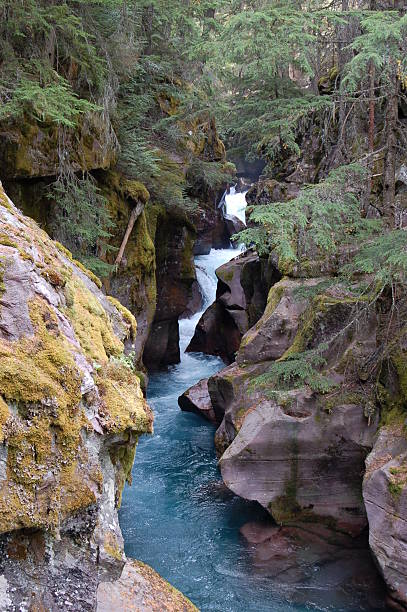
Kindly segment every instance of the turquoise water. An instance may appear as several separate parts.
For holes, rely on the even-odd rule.
[[[219,359],[198,354],[183,354],[179,365],[151,375],[147,396],[155,414],[155,436],[140,438],[133,473],[133,485],[124,490],[120,519],[127,555],[144,561],[185,594],[204,612],[280,612],[314,610],[331,610],[337,612],[371,611],[382,608],[377,604],[381,596],[380,583],[366,550],[348,551],[328,561],[310,546],[301,551],[299,568],[295,561],[281,572],[274,566],[258,563],[254,552],[239,533],[240,526],[254,520],[270,525],[270,517],[259,505],[245,501],[231,494],[223,485],[218,471],[213,440],[215,428],[199,417],[179,411],[177,400],[179,395],[198,381],[211,375],[224,366]],[[222,250],[196,258],[197,274],[205,299],[204,307],[214,299],[216,290],[215,269],[237,253],[230,250]],[[181,349],[185,350],[199,317],[199,313],[191,319],[180,323]]]
[[[231,612],[284,612],[298,610],[331,610],[340,611],[373,610],[365,595],[356,593],[343,587],[343,567],[336,568],[334,562],[328,573],[316,563],[310,571],[315,573],[303,584],[280,584],[278,577],[269,578],[254,567],[250,550],[239,532],[239,528],[246,522],[255,520],[268,521],[263,510],[255,504],[247,503],[225,491],[218,472],[213,443],[214,428],[195,415],[183,413],[178,409],[177,398],[196,379],[213,373],[222,365],[217,359],[191,355],[186,368],[178,366],[151,376],[149,390],[149,400],[155,411],[155,436],[140,440],[133,472],[133,486],[125,489],[120,516],[120,521],[125,541],[126,554],[147,563],[188,596],[202,611]],[[356,551],[355,563],[349,567],[350,575],[358,571],[360,551]]]

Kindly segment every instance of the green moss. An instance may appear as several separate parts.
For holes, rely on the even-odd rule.
[[[55,314],[49,308],[44,300],[38,298],[30,303],[30,316],[37,334],[33,337],[24,337],[16,342],[7,342],[0,339],[0,388],[5,399],[20,402],[40,402],[47,398],[55,402],[62,408],[77,405],[81,398],[80,385],[80,377],[69,348],[67,340],[58,332],[58,322]]]
[[[293,424],[292,441],[290,451],[290,469],[291,473],[289,479],[286,483],[284,493],[280,496],[270,502],[269,509],[276,522],[281,524],[293,521],[299,518],[301,514],[301,508],[297,501],[298,460],[298,446],[296,424]]]
[[[226,271],[221,270],[223,269],[218,269],[216,272],[217,276],[226,283],[232,281],[233,279],[234,274],[234,270],[231,268]]]
[[[132,483],[132,470],[135,458],[137,443],[137,439],[132,443],[128,442],[127,444],[113,447],[110,451],[110,457],[112,462],[115,467],[116,481],[116,506],[120,509],[123,491],[126,481],[130,486]]]
[[[356,405],[358,406],[366,404],[366,395],[360,392],[354,391],[355,392],[347,391],[340,392],[333,394],[327,397],[320,398],[320,406],[323,410],[329,414],[331,414],[335,407],[345,405]]]
[[[66,257],[70,260],[74,259],[73,258],[72,253],[63,245],[59,242],[58,241],[54,241],[54,246]]]
[[[107,176],[107,181],[116,191],[124,199],[128,198],[137,202],[138,201],[145,203],[150,199],[150,195],[145,185],[138,181],[128,179],[118,172],[110,171]]]
[[[398,467],[393,467],[389,469],[390,475],[388,481],[388,486],[389,492],[397,501],[407,484],[407,465],[402,465]]]
[[[123,553],[121,547],[120,547],[116,537],[112,532],[108,531],[105,536],[103,544],[103,548],[108,555],[119,561],[123,561]]]
[[[96,380],[99,389],[103,405],[100,411],[103,415],[105,428],[112,433],[128,430],[137,434],[152,433],[152,414],[144,399],[139,380],[136,374],[129,369],[118,363],[112,362],[97,371]]]
[[[108,316],[101,304],[87,288],[79,278],[74,277],[66,284],[65,291],[67,306],[67,313],[71,320],[77,338],[85,354],[89,359],[101,364],[106,363],[111,355],[118,356],[123,353],[124,347],[122,343],[115,335],[110,321]]]
[[[109,301],[121,314],[126,323],[129,325],[130,331],[130,336],[132,340],[135,340],[137,335],[137,323],[136,319],[132,313],[115,298],[111,296],[106,296]]]
[[[13,206],[8,198],[5,193],[0,182],[0,206],[2,206],[8,210],[12,212],[14,212],[14,210]]]
[[[0,445],[4,442],[6,438],[6,432],[5,427],[11,416],[10,410],[7,404],[0,395]]]
[[[92,272],[87,268],[79,261],[78,260],[72,259],[72,261],[89,279],[96,284],[99,289],[103,288],[102,287],[102,283],[100,279]]]

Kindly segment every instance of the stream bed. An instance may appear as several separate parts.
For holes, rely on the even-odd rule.
[[[244,501],[228,491],[222,483],[214,449],[215,428],[196,415],[181,412],[176,400],[190,386],[220,370],[224,365],[220,359],[200,354],[184,353],[202,312],[189,319],[180,321],[182,363],[151,375],[148,390],[148,400],[155,413],[155,436],[140,438],[133,470],[133,484],[124,491],[120,519],[127,555],[149,564],[166,579],[185,594],[204,612],[281,612],[313,610],[331,610],[337,612],[370,611],[382,609],[374,592],[377,580],[373,567],[369,569],[365,588],[353,588],[352,581],[359,568],[365,573],[370,561],[368,552],[358,550],[349,556],[345,564],[331,563],[328,569],[308,560],[313,550],[305,550],[304,555],[308,557],[306,580],[299,584],[296,578],[287,583],[287,572],[282,580],[274,573],[272,578],[263,568],[257,568],[254,558],[255,554],[239,532],[244,523],[256,521],[266,526],[271,524],[269,516],[258,504]],[[216,287],[215,269],[238,254],[235,249],[212,250],[210,254],[196,257],[197,274],[204,297],[204,309],[215,299]],[[244,218],[245,195],[232,193],[227,199],[227,212]]]

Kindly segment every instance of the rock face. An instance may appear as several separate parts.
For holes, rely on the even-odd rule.
[[[0,187],[0,436],[2,444],[0,454],[0,599],[3,610],[37,609],[55,611],[66,609],[90,611],[95,609],[98,583],[120,579],[125,560],[117,513],[125,480],[129,481],[138,437],[152,431],[152,415],[140,389],[140,382],[124,352],[134,344],[137,328],[135,317],[115,299],[106,297],[99,288],[98,279],[71,258],[71,254],[17,210]]]
[[[391,603],[404,609],[407,607],[407,556],[406,552],[407,528],[407,439],[402,425],[389,425],[381,429],[375,445],[366,462],[366,472],[363,484],[363,496],[369,522],[369,539],[372,552],[390,590]]]
[[[203,203],[191,213],[191,219],[194,225],[196,232],[196,237],[194,243],[193,251],[194,255],[201,255],[208,254],[212,248],[220,249],[229,247],[230,237],[227,226],[223,217],[221,210],[216,207],[215,200],[208,203]]]
[[[198,612],[197,608],[182,594],[170,585],[149,567],[139,561],[128,561],[125,565],[120,579],[115,582],[104,582],[99,585],[97,597],[97,612],[131,612],[164,610],[168,612]]]
[[[196,384],[179,397],[178,402],[181,410],[194,413],[199,415],[211,422],[216,423],[216,416],[213,409],[208,389],[208,383],[207,379],[203,379]]]
[[[324,525],[334,532],[357,538],[368,524],[370,548],[389,589],[388,609],[407,609],[407,556],[404,543],[407,512],[407,439],[405,433],[406,411],[406,342],[403,328],[379,367],[376,360],[383,342],[383,333],[396,335],[388,322],[392,298],[384,295],[376,301],[360,290],[364,279],[345,286],[338,278],[326,276],[327,268],[323,262],[324,273],[314,278],[285,277],[271,286],[264,312],[257,322],[244,334],[234,363],[207,380],[211,407],[206,400],[206,411],[212,409],[219,426],[215,438],[223,481],[232,491],[249,500],[256,500],[268,510],[277,523],[303,529],[302,525]],[[281,541],[281,533],[259,552],[269,563],[270,572],[284,565],[279,546],[300,550],[296,544],[297,536],[289,531]],[[243,304],[238,286],[221,271],[217,304],[222,300],[229,313]],[[222,285],[227,279],[229,289],[223,294]]]
[[[186,225],[185,218],[169,214],[164,209],[158,208],[152,221],[153,213],[150,213],[150,223],[155,222],[156,265],[157,301],[154,320],[144,352],[144,363],[148,369],[157,369],[165,365],[178,363],[180,359],[178,319],[187,309],[190,304],[196,282],[196,275],[193,256],[194,235],[193,228]]]
[[[213,408],[218,419],[223,418],[216,437],[222,475],[225,482],[234,492],[248,499],[259,501],[279,523],[304,520],[329,521],[338,529],[355,534],[363,529],[367,521],[361,494],[361,476],[365,458],[373,444],[379,417],[374,408],[367,419],[366,395],[371,389],[367,381],[362,392],[356,366],[347,367],[347,387],[342,389],[344,358],[354,363],[363,361],[376,347],[377,318],[375,312],[367,308],[356,317],[357,300],[344,288],[330,291],[320,279],[304,280],[283,279],[271,287],[264,315],[245,335],[237,355],[237,362],[209,379],[208,387]],[[324,395],[312,388],[311,376],[316,376],[316,388],[319,380],[317,372],[307,371],[303,382],[286,373],[293,363],[300,371],[303,366],[294,360],[300,352],[313,350],[322,343],[326,344],[323,355],[327,388],[336,389]]]
[[[237,217],[233,215],[229,214],[224,214],[224,220],[229,237],[232,237],[233,235],[238,233],[245,229],[245,224]]]
[[[60,162],[59,157],[58,141],[59,135],[56,123],[36,122],[25,117],[23,122],[10,125],[10,123],[0,124],[0,166],[2,179],[21,179],[55,176]],[[92,113],[82,120],[79,129],[65,131],[65,150],[74,171],[87,171],[103,168],[107,168],[114,164],[119,150],[117,138],[110,123],[105,114]]]
[[[256,323],[263,313],[266,303],[268,289],[275,273],[275,278],[279,278],[278,272],[274,268],[267,270],[266,262],[262,261],[256,253],[246,252],[217,269],[218,284],[216,300],[201,317],[187,351],[192,352],[196,351],[219,356],[227,363],[232,362],[239,347],[242,336],[250,327]]]

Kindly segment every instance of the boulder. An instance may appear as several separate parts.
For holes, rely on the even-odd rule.
[[[224,220],[227,230],[229,237],[231,237],[236,234],[244,230],[246,226],[239,218],[234,215],[228,214],[224,214]]]
[[[117,581],[101,583],[98,588],[96,612],[146,612],[154,612],[158,610],[164,610],[168,612],[198,612],[197,608],[181,593],[173,587],[151,568],[140,561],[131,560],[126,563],[121,576]]]
[[[179,335],[179,326],[177,318],[163,321],[154,321],[151,327],[149,336],[145,346],[143,362],[147,369],[153,371],[169,365],[177,364],[180,360]]]
[[[190,218],[194,226],[196,233],[193,250],[194,255],[201,255],[208,254],[212,248],[219,249],[224,248],[228,248],[230,243],[229,235],[221,210],[216,207],[213,202],[207,203],[202,202],[190,213]]]
[[[180,407],[183,411],[195,413],[213,423],[217,423],[216,418],[212,405],[208,389],[208,383],[207,379],[203,379],[183,393],[179,398],[178,401]]]
[[[329,415],[318,404],[310,392],[299,390],[285,396],[284,403],[259,398],[241,417],[242,423],[235,438],[219,460],[223,481],[232,491],[246,499],[255,500],[269,510],[278,523],[303,520],[330,521],[337,529],[354,534],[360,533],[367,523],[361,492],[361,474],[366,456],[372,446],[377,427],[377,420],[369,426],[364,414],[364,404],[339,403]]]
[[[297,333],[301,317],[310,302],[304,297],[304,293],[312,291],[312,287],[316,287],[323,281],[319,279],[313,279],[301,281],[285,278],[270,288],[267,300],[267,304],[263,314],[257,323],[249,329],[242,339],[236,360],[241,364],[251,362],[269,361],[279,359],[292,344]]]
[[[233,362],[243,335],[249,328],[256,323],[263,313],[266,303],[268,290],[271,284],[280,278],[278,273],[273,267],[267,268],[266,262],[262,261],[256,253],[249,251],[222,265],[216,271],[218,282],[216,300],[201,317],[187,351],[193,351],[220,356],[227,363]]]
[[[155,313],[149,336],[144,348],[143,361],[148,369],[157,369],[161,367],[180,362],[178,320],[191,306],[196,288],[196,276],[193,253],[194,237],[193,229],[187,225],[185,219],[167,211],[162,207],[151,207],[146,211],[149,227],[153,226],[156,258],[156,306]]]
[[[188,352],[200,352],[221,357],[227,363],[232,362],[240,343],[241,333],[230,313],[219,302],[214,302],[203,314],[196,327],[194,335],[186,350]]]
[[[362,301],[348,287],[337,285],[333,288],[317,279],[298,281],[283,279],[272,287],[265,314],[249,332],[238,353],[238,361],[209,379],[208,388],[216,418],[222,421],[215,438],[223,481],[232,491],[249,500],[256,500],[268,510],[280,524],[305,520],[313,522],[327,521],[338,530],[358,534],[368,523],[361,495],[361,476],[366,456],[372,448],[380,417],[371,396],[374,386],[373,380],[363,376],[363,364],[376,348],[377,318],[374,307]],[[320,347],[323,366],[310,367],[307,357]],[[231,284],[227,299],[236,304],[242,295]],[[327,385],[324,393],[318,388],[321,384]]]
[[[381,429],[372,451],[366,461],[366,471],[363,483],[363,496],[369,523],[369,540],[371,549],[377,564],[388,586],[391,600],[388,604],[397,609],[407,609],[407,552],[406,548],[407,532],[407,444],[403,423],[387,425]]]

